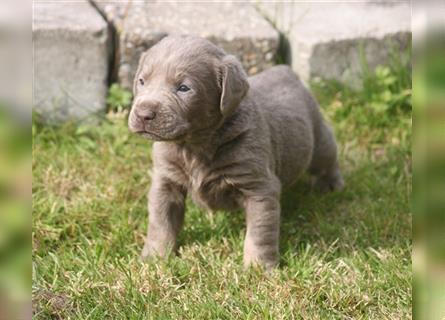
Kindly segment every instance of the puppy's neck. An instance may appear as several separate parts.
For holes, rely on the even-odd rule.
[[[213,129],[209,129],[194,133],[194,135],[183,141],[176,144],[184,151],[200,158],[210,161],[217,155],[218,151],[222,147],[239,138],[246,133],[249,129],[246,113],[238,109],[231,115],[221,121],[221,124]]]

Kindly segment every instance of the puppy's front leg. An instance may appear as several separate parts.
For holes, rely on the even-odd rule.
[[[144,259],[154,255],[164,256],[175,249],[176,239],[179,232],[183,225],[185,200],[186,193],[185,188],[160,175],[154,174],[148,198],[149,222],[146,240],[141,256]]]
[[[275,194],[270,195],[252,196],[247,197],[245,201],[245,206],[247,226],[247,230],[244,245],[244,265],[246,267],[252,264],[259,264],[263,266],[267,269],[270,269],[278,264],[279,254],[279,238],[280,216],[280,208],[279,197]]]

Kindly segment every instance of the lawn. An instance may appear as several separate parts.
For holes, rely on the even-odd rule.
[[[317,82],[311,86],[322,106],[325,116],[334,128],[338,139],[341,165],[346,184],[345,191],[323,194],[312,192],[305,177],[282,196],[281,257],[280,268],[268,274],[256,269],[244,270],[242,266],[242,248],[245,226],[242,212],[209,214],[188,202],[185,225],[180,237],[180,256],[147,264],[139,261],[138,256],[142,247],[147,224],[146,196],[150,183],[151,143],[129,133],[126,126],[126,109],[118,107],[120,92],[115,87],[109,100],[110,112],[97,124],[44,126],[36,118],[33,123],[33,303],[35,319],[411,319],[411,313],[411,147],[411,80],[409,70],[395,67],[381,67],[374,73],[365,75],[363,90],[353,91],[333,82]]]

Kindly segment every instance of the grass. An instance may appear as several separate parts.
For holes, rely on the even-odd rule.
[[[256,269],[242,270],[242,249],[245,227],[242,213],[219,213],[211,217],[188,201],[185,226],[180,236],[180,257],[171,257],[166,261],[144,264],[138,260],[147,224],[146,195],[150,182],[150,143],[127,132],[124,108],[116,108],[121,95],[117,90],[114,94],[112,112],[98,125],[43,126],[36,120],[33,125],[33,302],[35,319],[405,319],[411,318],[411,161],[410,148],[411,126],[410,81],[402,78],[390,68],[382,68],[366,80],[373,85],[355,93],[335,83],[321,82],[313,85],[313,90],[322,105],[327,119],[333,124],[339,143],[341,165],[346,183],[345,191],[328,194],[311,193],[305,178],[282,196],[281,267],[268,274]]]

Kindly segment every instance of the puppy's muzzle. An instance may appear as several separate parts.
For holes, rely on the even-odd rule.
[[[160,107],[160,103],[156,101],[145,101],[143,100],[137,104],[134,111],[136,116],[138,120],[139,121],[144,124],[144,126],[148,124],[153,120],[156,118],[158,111]]]

